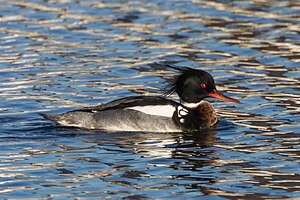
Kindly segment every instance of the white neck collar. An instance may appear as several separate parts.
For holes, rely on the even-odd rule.
[[[195,103],[189,103],[182,100],[180,100],[181,104],[188,108],[195,108],[199,106],[202,102],[202,101]]]

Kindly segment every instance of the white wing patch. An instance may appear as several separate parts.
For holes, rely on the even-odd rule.
[[[135,110],[138,111],[142,112],[146,114],[160,116],[168,117],[171,118],[176,110],[176,108],[174,106],[170,105],[152,105],[150,106],[138,106],[126,108],[127,109]]]

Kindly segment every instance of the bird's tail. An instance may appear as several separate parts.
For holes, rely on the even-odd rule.
[[[61,116],[60,115],[50,114],[39,113],[40,115],[44,117],[44,118],[52,121],[57,122],[60,120],[61,120]]]

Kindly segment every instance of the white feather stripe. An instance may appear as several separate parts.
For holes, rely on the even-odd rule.
[[[126,108],[127,109],[135,110],[138,111],[142,112],[146,114],[158,116],[162,116],[171,118],[173,115],[176,109],[174,106],[170,105],[152,105],[150,106],[137,106]]]
[[[201,101],[197,103],[189,103],[182,101],[181,102],[185,107],[190,108],[195,108],[199,106],[201,103],[202,105],[202,101]]]

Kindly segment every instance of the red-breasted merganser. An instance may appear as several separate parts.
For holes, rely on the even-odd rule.
[[[60,125],[90,129],[94,129],[106,131],[130,131],[153,132],[187,132],[196,131],[209,128],[213,126],[217,123],[217,115],[212,105],[203,99],[209,97],[215,98],[236,103],[240,101],[226,96],[217,91],[213,77],[207,72],[202,70],[185,67],[181,68],[167,65],[179,72],[174,78],[170,88],[166,94],[171,94],[175,91],[180,98],[180,103],[166,98],[163,96],[136,96],[123,98],[101,105],[75,110],[60,114],[42,114],[42,116]]]

